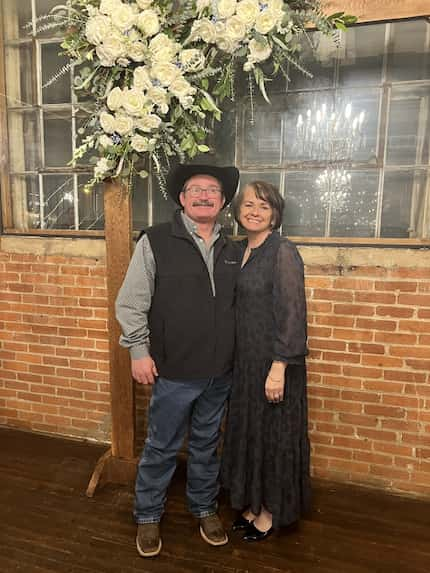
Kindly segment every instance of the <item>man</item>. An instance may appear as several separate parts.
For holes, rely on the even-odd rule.
[[[233,303],[236,277],[240,267],[240,256],[234,244],[224,236],[216,219],[219,213],[232,199],[240,179],[237,168],[180,164],[169,173],[167,184],[169,195],[183,208],[175,212],[172,222],[150,227],[138,242],[116,303],[117,317],[123,332],[119,343],[130,349],[133,377],[138,383],[153,385],[148,418],[148,433],[143,453],[138,466],[134,515],[138,525],[136,543],[139,554],[144,557],[157,556],[162,546],[159,524],[163,513],[167,489],[175,470],[177,454],[188,429],[187,494],[189,509],[199,521],[201,535],[206,542],[215,546],[224,545],[228,539],[217,513],[217,504],[219,463],[217,452],[220,425],[230,388],[234,337],[234,316]]]

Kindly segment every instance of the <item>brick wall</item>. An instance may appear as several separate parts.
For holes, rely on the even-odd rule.
[[[109,440],[110,424],[110,407],[108,361],[108,342],[105,273],[104,261],[96,257],[78,257],[2,251],[0,258],[0,424],[43,432],[105,440]]]
[[[404,493],[430,496],[430,250],[375,249],[371,248],[300,247],[306,266],[306,279],[309,314],[309,398],[313,472],[315,476],[341,481],[348,481]],[[90,242],[79,250],[87,256],[78,255],[63,246],[54,248],[55,239],[46,239],[43,248],[38,248],[37,239],[3,243],[0,252],[0,424],[37,431],[108,441],[110,431],[105,273],[103,249]],[[142,443],[148,392],[139,387],[137,395],[138,444]]]
[[[310,354],[308,359],[310,423],[314,475],[339,481],[350,481],[402,492],[430,496],[430,264],[429,251],[359,250],[338,249],[335,253],[328,248],[317,256],[308,248],[301,248],[306,264],[306,279],[309,315],[309,340]]]

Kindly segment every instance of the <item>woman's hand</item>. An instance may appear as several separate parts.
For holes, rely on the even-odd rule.
[[[269,371],[265,384],[265,391],[266,397],[269,402],[277,403],[282,401],[284,396],[285,374],[285,370],[287,366],[287,363],[278,361],[274,361]]]

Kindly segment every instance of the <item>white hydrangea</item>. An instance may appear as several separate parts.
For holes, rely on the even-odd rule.
[[[105,148],[109,147],[113,145],[112,139],[108,136],[104,134],[98,138],[98,142],[101,147]]]
[[[111,168],[111,162],[106,158],[100,158],[95,166],[94,171],[94,175],[96,179],[104,179],[107,175],[109,172]]]
[[[97,45],[101,44],[108,35],[112,26],[110,17],[102,14],[98,14],[87,21],[85,29],[85,35],[88,42],[92,44]]]

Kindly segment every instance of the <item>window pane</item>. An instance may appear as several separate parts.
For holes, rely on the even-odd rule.
[[[77,177],[78,189],[79,224],[79,229],[92,230],[102,230],[104,227],[104,219],[103,184],[99,184],[90,189],[86,188],[85,186],[92,177],[89,175],[81,175]]]
[[[338,92],[335,111],[339,120],[339,126],[343,126],[340,130],[341,137],[344,139],[340,142],[344,151],[340,154],[342,159],[357,161],[367,161],[376,160],[377,146],[377,140],[378,120],[381,90],[377,89],[353,90],[342,90]],[[335,153],[333,158],[337,158]]]
[[[324,236],[326,214],[324,208],[322,208],[319,192],[316,183],[317,178],[321,174],[321,170],[310,170],[305,172],[291,172],[286,174],[286,179],[284,195],[285,201],[285,207],[282,230],[283,234],[294,236],[312,236],[319,237]]]
[[[43,124],[44,126],[44,139],[45,167],[51,167],[66,166],[72,158],[72,125],[71,112],[45,112]]]
[[[36,103],[36,97],[32,75],[32,66],[33,48],[31,43],[5,47],[6,94],[7,92],[7,103],[8,107],[13,107],[30,106]]]
[[[398,81],[426,79],[430,78],[430,63],[428,43],[426,39],[429,33],[430,23],[423,19],[406,22],[398,22],[392,24],[392,37],[389,51],[388,60],[387,76],[389,81]]]
[[[40,132],[39,112],[35,110],[28,110],[24,111],[13,111],[8,113],[9,154],[10,168],[12,172],[35,171],[41,166],[40,153],[40,148],[37,144]]]
[[[149,203],[148,188],[150,180],[148,179],[143,179],[138,176],[133,178],[132,189],[132,203],[133,225],[133,229],[139,232],[144,229],[149,225],[148,210]]]
[[[4,33],[6,41],[15,39],[28,37],[28,34],[31,33],[31,20],[32,16],[31,5],[31,0],[3,0],[2,4],[3,8]],[[30,22],[30,28],[25,26]]]
[[[401,165],[429,164],[430,112],[430,84],[422,86],[415,86],[393,87],[391,95],[387,150],[387,163]]]
[[[346,32],[342,34],[342,40],[339,52],[340,57],[339,68],[339,83],[341,86],[379,84],[381,83],[381,78],[384,48],[385,32],[386,26],[382,24],[349,28]]]
[[[36,175],[26,176],[14,175],[10,179],[13,218],[14,228],[21,231],[33,228],[40,228],[39,186],[38,178]]]
[[[423,231],[428,225],[428,211],[426,214],[426,195],[428,202],[430,181],[428,172],[412,170],[408,171],[385,172],[382,212],[381,231],[381,237],[402,237],[406,238],[419,236],[423,236]]]
[[[63,3],[56,0],[36,0],[36,16],[38,17],[43,16],[49,13],[52,8]],[[55,37],[63,33],[56,28],[49,28],[49,29],[37,32],[37,37]],[[47,20],[47,23],[54,21],[52,20]],[[45,23],[43,21],[39,27]]]
[[[74,216],[74,175],[57,175],[50,174],[43,176],[43,190],[44,196],[43,213],[43,223],[42,228],[73,229],[75,225]]]
[[[251,123],[251,111],[248,103],[246,113],[243,114],[244,132],[243,147],[241,151],[243,165],[253,165],[266,164],[276,166],[280,164],[281,150],[281,140],[282,118],[281,113],[271,110],[269,106],[255,108],[254,113],[254,123]]]
[[[289,90],[294,90],[324,88],[334,86],[334,78],[335,62],[337,51],[336,45],[332,39],[325,36],[318,32],[310,34],[311,40],[317,48],[316,54],[312,49],[307,40],[303,38],[301,55],[299,62],[304,69],[312,74],[311,79],[305,75],[290,62],[288,74],[291,81],[288,87]]]
[[[67,57],[59,54],[61,50],[60,44],[56,43],[41,44],[42,85],[44,85],[52,80],[69,61]],[[70,70],[60,76],[50,85],[42,89],[42,104],[71,103],[71,93]]]
[[[355,237],[370,237],[375,236],[379,175],[377,171],[350,171],[350,178],[343,179],[343,183],[337,185],[333,183],[333,179],[326,186],[325,190],[328,194],[326,204],[327,208],[330,208],[331,217],[330,236]]]
[[[153,222],[153,224],[170,221],[175,210],[178,209],[178,205],[170,198],[170,196],[165,197],[160,190],[159,182],[155,174],[151,177],[152,193]]]

